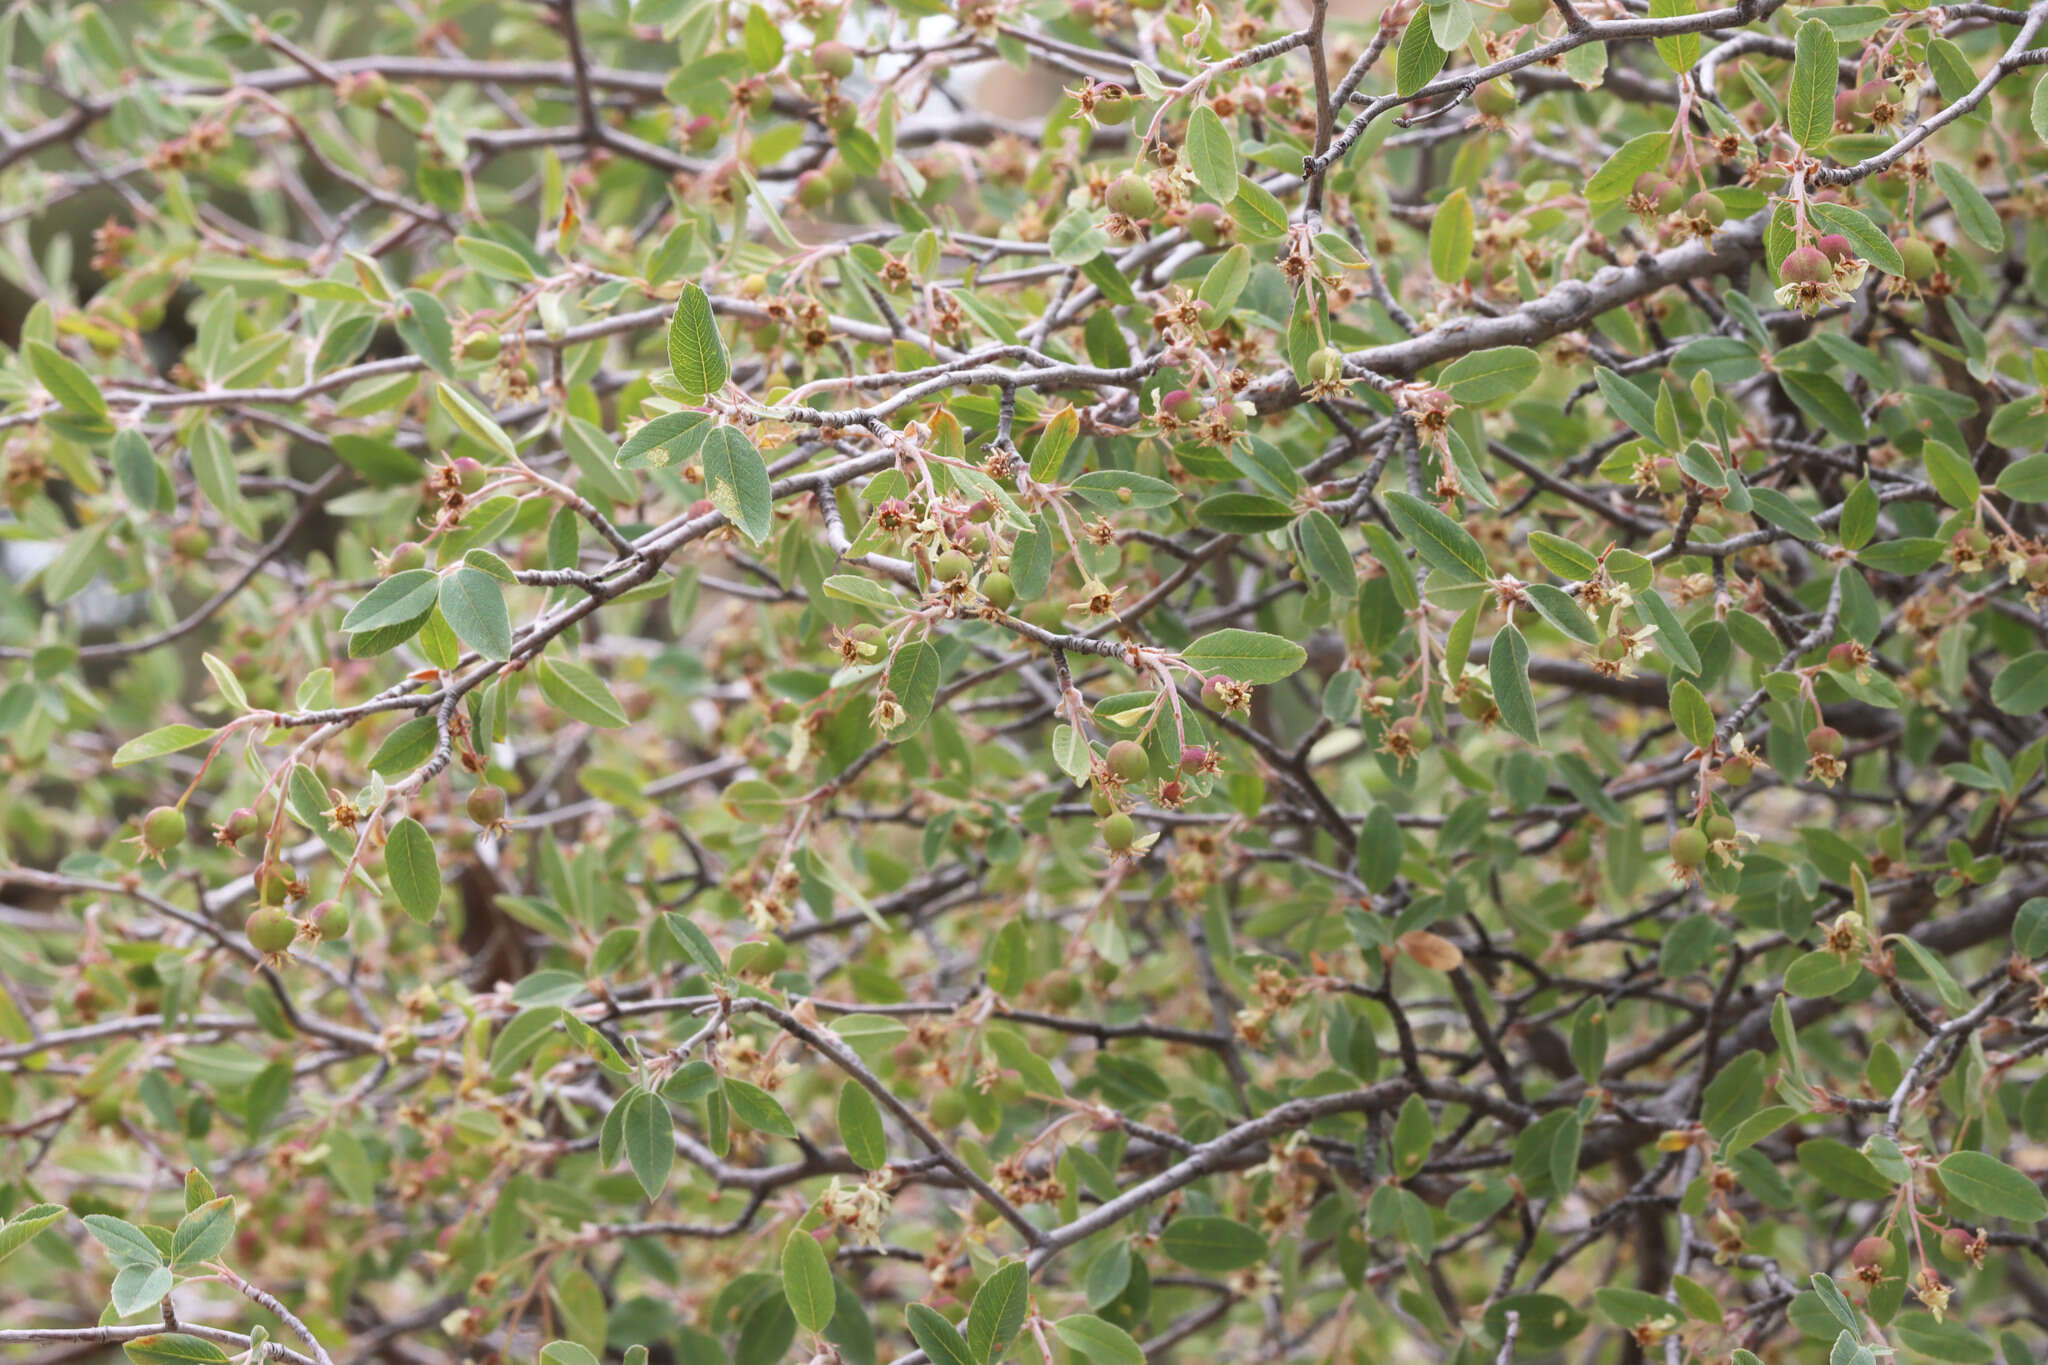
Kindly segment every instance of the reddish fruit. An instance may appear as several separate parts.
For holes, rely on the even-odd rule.
[[[217,842],[224,846],[236,844],[259,830],[262,824],[258,814],[253,808],[238,808],[231,813],[226,820],[215,827]]]
[[[1815,245],[1833,265],[1857,259],[1853,246],[1846,237],[1839,234],[1827,234],[1818,239]]]
[[[1391,732],[1405,736],[1411,749],[1418,752],[1428,748],[1433,741],[1433,732],[1426,723],[1412,715],[1395,720],[1389,727]]]
[[[1828,256],[1817,246],[1798,247],[1786,256],[1780,267],[1780,278],[1787,283],[1806,284],[1819,284],[1833,277],[1833,266]]]
[[[856,58],[852,49],[845,44],[837,41],[828,41],[818,45],[812,52],[812,63],[815,69],[836,79],[844,79],[852,74],[856,63]]]
[[[1204,705],[1212,710],[1220,712],[1230,709],[1224,684],[1220,678],[1211,678],[1205,682],[1201,692],[1201,699]]]
[[[1826,661],[1828,668],[1834,671],[1845,673],[1853,671],[1858,665],[1858,647],[1852,642],[1844,641],[1833,646],[1828,653]]]
[[[1126,782],[1142,781],[1149,777],[1151,770],[1151,761],[1143,746],[1132,740],[1120,740],[1110,746],[1106,755],[1106,763],[1111,773],[1120,780]]]
[[[1853,1264],[1860,1269],[1875,1269],[1886,1272],[1896,1266],[1898,1259],[1898,1249],[1889,1239],[1871,1235],[1860,1240],[1853,1249],[1851,1259]]]
[[[1845,749],[1845,740],[1839,732],[1831,726],[1821,725],[1809,731],[1806,737],[1806,746],[1810,754],[1832,757],[1840,757]]]
[[[486,784],[473,788],[466,800],[466,810],[469,817],[478,826],[488,829],[494,828],[503,820],[506,808],[506,798],[502,789],[494,785]]]
[[[1199,400],[1186,389],[1177,389],[1165,394],[1160,403],[1160,410],[1183,422],[1195,421],[1201,415],[1201,405]]]
[[[1201,203],[1188,210],[1187,229],[1190,236],[1201,245],[1212,248],[1220,245],[1228,235],[1230,222],[1223,208],[1215,204]]]
[[[719,138],[719,129],[717,121],[709,115],[700,115],[691,119],[684,126],[683,137],[687,150],[702,154],[710,151],[717,145]]]
[[[1209,752],[1203,745],[1185,745],[1181,753],[1180,764],[1183,771],[1196,771],[1204,767],[1209,762]]]

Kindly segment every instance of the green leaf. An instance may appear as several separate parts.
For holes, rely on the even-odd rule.
[[[1428,239],[1429,258],[1433,272],[1440,281],[1449,284],[1461,281],[1472,259],[1475,234],[1475,217],[1472,205],[1464,189],[1454,190],[1438,207],[1431,222]]]
[[[535,672],[542,696],[551,704],[578,721],[603,729],[618,729],[628,725],[628,717],[604,680],[590,669],[571,661],[544,657],[537,662]]]
[[[1488,660],[1488,674],[1502,723],[1509,731],[1532,745],[1540,745],[1535,704],[1528,677],[1529,649],[1519,629],[1508,623],[1494,637]]]
[[[1240,176],[1237,192],[1229,206],[1230,215],[1246,239],[1262,243],[1277,240],[1287,231],[1289,214],[1273,194],[1251,178]]]
[[[30,1242],[43,1230],[67,1216],[67,1210],[59,1205],[44,1203],[25,1208],[5,1223],[0,1225],[0,1262],[5,1260]]]
[[[1674,681],[1670,689],[1670,710],[1680,732],[1696,746],[1706,749],[1711,747],[1715,728],[1713,713],[1705,697],[1692,682],[1682,678]]]
[[[1297,515],[1287,503],[1265,495],[1239,492],[1222,492],[1203,499],[1194,509],[1196,521],[1215,530],[1237,534],[1258,534],[1288,526]]]
[[[2048,75],[2044,75],[2036,84],[2032,94],[2030,105],[2030,123],[2038,138],[2048,143]]]
[[[46,342],[31,339],[24,344],[23,353],[36,380],[65,411],[78,416],[104,420],[109,412],[106,400],[90,375],[83,367]]]
[[[1988,251],[1999,252],[2005,249],[2006,234],[1997,212],[1983,193],[1950,161],[1937,158],[1933,162],[1934,177],[1938,186],[1951,203],[1959,225],[1971,240]]]
[[[1891,1325],[1905,1346],[1916,1355],[1951,1365],[1989,1365],[1996,1353],[1989,1342],[1960,1322],[1952,1320],[1938,1320],[1930,1313],[1914,1312],[1901,1315]]]
[[[1847,238],[1860,256],[1887,273],[1897,276],[1905,273],[1904,262],[1893,242],[1862,213],[1846,206],[1821,202],[1811,202],[1808,206],[1809,215],[1824,228]],[[1828,115],[1832,119],[1832,103]]]
[[[2006,1219],[2022,1227],[2048,1219],[2048,1201],[2034,1180],[1984,1152],[1967,1150],[1952,1152],[1939,1163],[1938,1169],[1942,1183],[1950,1195],[1988,1217]]]
[[[500,426],[491,412],[454,383],[444,381],[437,386],[437,398],[441,407],[464,433],[498,455],[501,460],[510,461],[517,458],[516,448],[509,434]]]
[[[2032,960],[2048,954],[2048,898],[2034,897],[2023,903],[2016,914],[2011,933],[2013,947],[2022,957]]]
[[[226,1353],[209,1341],[185,1333],[165,1332],[139,1337],[124,1343],[123,1350],[135,1365],[221,1365],[229,1360]]]
[[[1407,25],[1397,50],[1396,65],[1396,92],[1402,96],[1409,96],[1424,88],[1442,69],[1449,55],[1436,43],[1426,9],[1419,9]]]
[[[392,574],[372,587],[343,617],[341,627],[345,632],[359,633],[387,627],[419,623],[435,605],[439,588],[437,576],[429,569],[415,569]]]
[[[1184,661],[1204,674],[1220,674],[1240,682],[1262,684],[1278,682],[1295,673],[1306,661],[1306,648],[1290,640],[1264,633],[1231,628],[1205,634],[1188,645],[1180,654]]]
[[[2012,715],[2031,715],[2048,706],[2048,651],[2035,651],[2022,656],[2008,664],[1993,680],[1991,694],[1993,703],[2000,709]]]
[[[1235,138],[1221,117],[1207,103],[1197,101],[1189,117],[1185,144],[1190,164],[1201,188],[1219,203],[1228,204],[1238,192],[1237,146]]]
[[[860,1169],[874,1171],[888,1163],[886,1136],[879,1107],[867,1090],[856,1081],[848,1081],[842,1085],[837,1106],[837,1124],[849,1157]]]
[[[730,367],[725,345],[716,325],[708,297],[699,285],[692,283],[685,285],[668,329],[667,344],[672,372],[684,392],[694,400],[700,400],[721,391],[729,379]]]
[[[1203,1271],[1229,1271],[1259,1263],[1267,1257],[1270,1249],[1266,1237],[1253,1228],[1230,1218],[1202,1215],[1178,1217],[1168,1225],[1160,1240],[1160,1248],[1169,1258],[1192,1269]]]
[[[1145,1354],[1136,1341],[1121,1328],[1092,1314],[1078,1314],[1054,1322],[1054,1332],[1066,1346],[1096,1365],[1145,1365]],[[1413,23],[1426,24],[1426,15],[1419,14]]]
[[[2048,502],[2048,453],[2027,456],[2013,462],[2000,473],[1995,485],[1997,491],[2017,501],[2033,503]]]
[[[1664,165],[1670,151],[1670,132],[1661,131],[1639,135],[1621,145],[1588,181],[1586,191],[1587,200],[1596,206],[1621,200],[1626,197],[1639,177]]]
[[[109,451],[109,459],[124,495],[137,513],[145,516],[155,512],[162,478],[162,471],[146,438],[136,429],[124,429],[116,434]]]
[[[88,1231],[108,1252],[117,1265],[136,1264],[154,1266],[164,1264],[164,1256],[154,1242],[138,1228],[118,1218],[101,1214],[89,1214],[81,1218]]]
[[[798,1226],[786,1240],[780,1257],[780,1270],[784,1295],[799,1325],[807,1331],[818,1333],[830,1322],[836,1308],[836,1293],[826,1253],[815,1236]]]
[[[1658,431],[1654,404],[1635,385],[1615,371],[1606,367],[1595,367],[1595,382],[1610,411],[1625,422],[1640,435],[1662,448],[1663,440]]]
[[[1296,523],[1296,535],[1306,567],[1315,582],[1326,587],[1338,597],[1348,600],[1358,595],[1358,579],[1356,563],[1339,527],[1329,515],[1320,509],[1311,509]]]
[[[1436,383],[1461,405],[1482,406],[1520,393],[1534,381],[1540,370],[1540,359],[1535,351],[1523,346],[1504,346],[1473,352],[1448,365],[1438,377]]]
[[[173,1287],[174,1277],[170,1267],[134,1264],[122,1267],[116,1274],[111,1287],[110,1299],[115,1312],[122,1316],[132,1315],[161,1302]]]
[[[374,487],[396,487],[412,483],[421,477],[423,466],[419,460],[391,441],[376,437],[351,433],[336,433],[331,438],[334,454]]]
[[[217,731],[174,722],[123,743],[115,752],[111,760],[111,766],[120,767],[161,757],[190,748],[212,737]]]
[[[637,428],[620,449],[615,463],[621,469],[658,469],[685,462],[696,455],[715,421],[708,413],[684,411],[656,416]]]
[[[489,278],[515,283],[529,283],[538,278],[531,263],[519,252],[498,242],[472,236],[456,236],[452,244],[454,252],[462,261]]]
[[[184,1216],[174,1231],[170,1263],[175,1269],[187,1270],[219,1256],[228,1247],[237,1222],[233,1196],[215,1198]]]
[[[1815,1137],[1800,1143],[1794,1151],[1798,1165],[1825,1190],[1841,1198],[1865,1200],[1889,1198],[1895,1191],[1892,1182],[1881,1175],[1864,1154],[1833,1138]]]
[[[797,1137],[797,1130],[779,1102],[769,1092],[751,1083],[728,1076],[723,1083],[723,1091],[735,1118],[759,1132],[791,1138]]]
[[[1829,26],[1815,19],[1807,19],[1796,29],[1794,67],[1786,105],[1787,130],[1801,146],[1810,150],[1821,147],[1833,133],[1834,101],[1839,82],[1838,69],[1839,51],[1836,37]]]
[[[442,579],[439,588],[439,603],[442,615],[459,640],[488,659],[502,661],[510,659],[512,648],[512,625],[500,582],[480,569],[464,565]]]
[[[912,1337],[934,1365],[979,1365],[958,1330],[937,1311],[922,1303],[911,1303],[906,1310],[907,1325]]]
[[[673,1123],[666,1100],[651,1091],[640,1089],[633,1092],[619,1103],[625,1106],[620,1128],[622,1147],[630,1167],[647,1198],[651,1200],[659,1196],[667,1183],[675,1155]]]
[[[1424,563],[1460,582],[1483,582],[1491,575],[1484,553],[1477,542],[1462,526],[1436,507],[1404,491],[1391,490],[1383,496],[1389,515],[1407,543],[1413,547]]]
[[[758,545],[766,540],[772,528],[772,488],[767,468],[760,453],[744,433],[731,426],[717,426],[706,435],[699,453],[709,501],[752,542]]]
[[[394,896],[414,921],[425,923],[433,918],[441,896],[442,882],[432,837],[420,822],[408,816],[400,819],[390,830],[385,851],[386,872]]]
[[[998,1358],[1024,1324],[1029,1297],[1029,1270],[1022,1259],[1011,1259],[1004,1262],[983,1280],[972,1301],[966,1324],[965,1337],[974,1359],[985,1364]]]

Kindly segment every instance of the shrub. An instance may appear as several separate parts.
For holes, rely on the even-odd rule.
[[[5,7],[0,269],[23,295],[0,379],[6,577],[1,578],[0,1352],[44,1363],[124,1349],[137,1361],[899,1362],[1444,1359],[2022,1362],[2040,1355],[2048,1112],[2043,1026],[2048,427],[2046,7],[1613,4],[996,3],[127,4]],[[1004,63],[1050,107],[987,109]]]

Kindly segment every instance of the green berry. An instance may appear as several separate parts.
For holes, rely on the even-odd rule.
[[[1919,237],[1909,237],[1898,240],[1895,245],[1902,259],[1905,277],[1917,282],[1924,282],[1935,273],[1937,262],[1932,246],[1924,239]]]
[[[1114,84],[1102,84],[1095,87],[1092,116],[1099,125],[1115,125],[1124,123],[1132,117],[1135,105],[1124,87]]]
[[[966,554],[958,550],[949,549],[938,556],[933,565],[933,574],[938,581],[947,582],[965,578],[972,571],[972,563]]]
[[[1157,209],[1157,198],[1149,182],[1139,174],[1127,171],[1118,176],[1110,185],[1105,200],[1107,206],[1112,212],[1128,218],[1139,219],[1149,218]]]
[[[1746,757],[1737,756],[1727,759],[1721,765],[1719,771],[1723,780],[1733,787],[1742,787],[1747,785],[1753,777],[1754,762]]]
[[[1727,209],[1722,200],[1712,193],[1702,190],[1686,201],[1685,210],[1688,216],[1706,220],[1711,226],[1718,227],[1724,225],[1727,219]]]
[[[1306,371],[1311,382],[1317,384],[1327,384],[1341,381],[1344,371],[1344,354],[1335,347],[1324,347],[1311,354],[1306,364]]]
[[[981,593],[988,602],[999,610],[1007,611],[1015,600],[1016,592],[1013,581],[1006,572],[990,572],[982,578]]]
[[[1500,80],[1492,80],[1480,84],[1474,93],[1473,100],[1476,109],[1483,115],[1495,118],[1503,118],[1516,108],[1518,100],[1515,92],[1510,83]]]
[[[1129,813],[1117,812],[1104,819],[1101,825],[1101,831],[1104,844],[1112,851],[1118,853],[1126,852],[1133,846],[1136,836],[1135,823]]]
[[[308,917],[308,923],[315,941],[324,942],[336,940],[346,936],[350,923],[350,911],[338,901],[328,901],[315,908]]]
[[[929,1119],[933,1126],[940,1129],[950,1129],[960,1124],[966,1117],[965,1099],[954,1090],[943,1090],[933,1097],[928,1110]]]
[[[1842,735],[1831,726],[1821,725],[1808,732],[1806,739],[1806,746],[1810,754],[1839,758],[1845,750],[1845,741]]]
[[[1201,203],[1189,210],[1186,225],[1189,235],[1201,245],[1212,248],[1220,245],[1228,234],[1230,222],[1224,209],[1215,204]]]
[[[1708,837],[1701,829],[1685,827],[1672,836],[1669,847],[1670,856],[1676,866],[1689,869],[1698,867],[1704,860],[1708,850]]]
[[[169,806],[160,806],[150,811],[144,818],[141,828],[143,846],[150,855],[158,855],[175,847],[185,839],[188,827],[187,818],[180,808]]]
[[[1149,777],[1151,770],[1150,758],[1141,744],[1130,740],[1121,740],[1112,744],[1107,752],[1106,763],[1111,773],[1120,780],[1126,782],[1142,781]]]
[[[1509,0],[1508,9],[1509,16],[1518,24],[1526,25],[1540,22],[1550,11],[1550,0]]]
[[[506,808],[506,798],[502,789],[494,785],[486,784],[473,788],[466,800],[466,810],[469,817],[478,826],[488,829],[494,828],[503,820]]]
[[[818,45],[812,52],[812,63],[815,69],[836,79],[844,79],[850,76],[855,68],[856,56],[850,47],[838,41],[828,41]]]
[[[253,912],[245,921],[245,932],[251,946],[257,951],[267,956],[282,953],[288,949],[298,935],[297,921],[280,909],[266,906]]]

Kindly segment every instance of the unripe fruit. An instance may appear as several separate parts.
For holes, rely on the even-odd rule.
[[[1107,190],[1105,203],[1111,212],[1135,219],[1148,218],[1157,210],[1157,201],[1155,193],[1147,180],[1137,173],[1128,171],[1119,175]]]
[[[1508,9],[1509,15],[1516,23],[1526,25],[1538,22],[1548,14],[1550,9],[1549,0],[1509,0]]]
[[[1685,828],[1675,833],[1670,842],[1669,851],[1673,863],[1680,868],[1696,868],[1704,861],[1708,848],[1708,838],[1704,832],[1695,828]]]
[[[972,564],[967,555],[958,550],[947,550],[937,557],[933,565],[933,574],[938,581],[948,582],[964,578],[971,572]]]
[[[1721,842],[1734,838],[1737,832],[1736,822],[1731,817],[1724,815],[1713,815],[1706,820],[1703,827],[1710,841]]]
[[[1181,751],[1180,764],[1183,771],[1196,771],[1205,766],[1209,759],[1209,751],[1202,745],[1185,745]]]
[[[1920,283],[1932,277],[1936,269],[1936,257],[1930,244],[1920,237],[1909,237],[1897,241],[1895,245],[1901,257],[1906,278]]]
[[[1842,735],[1831,726],[1821,725],[1809,731],[1806,737],[1806,746],[1810,754],[1832,757],[1840,757],[1845,748],[1845,741]]]
[[[1852,672],[1858,665],[1858,650],[1854,643],[1845,641],[1834,645],[1830,650],[1826,658],[1827,667],[1834,671],[1843,673]]]
[[[1114,803],[1106,790],[1099,786],[1092,786],[1090,794],[1090,808],[1098,818],[1105,818],[1115,811]]]
[[[1584,830],[1575,828],[1559,843],[1559,855],[1562,862],[1569,866],[1578,866],[1588,861],[1592,852],[1590,838]]]
[[[1691,217],[1703,219],[1715,228],[1724,225],[1727,218],[1727,209],[1719,197],[1703,190],[1693,195],[1686,203],[1686,212]]]
[[[1014,602],[1016,593],[1013,581],[1007,573],[992,572],[984,576],[981,585],[982,594],[989,603],[1000,610],[1007,610]]]
[[[1201,692],[1201,699],[1204,705],[1212,710],[1220,712],[1228,710],[1228,702],[1224,692],[1224,684],[1219,678],[1211,678],[1205,682]]]
[[[1113,775],[1125,782],[1141,781],[1150,776],[1151,760],[1142,745],[1132,740],[1121,740],[1112,744],[1107,751],[1106,764]]]
[[[1683,475],[1675,460],[1668,457],[1659,457],[1653,464],[1653,474],[1659,492],[1668,495],[1678,493],[1683,486]]]
[[[1160,403],[1160,410],[1183,422],[1196,420],[1200,416],[1201,408],[1200,401],[1186,389],[1177,389],[1165,394]]]
[[[855,68],[856,58],[852,49],[845,44],[835,40],[819,44],[812,52],[812,62],[815,69],[836,79],[844,79],[850,76]]]
[[[1736,787],[1746,786],[1752,778],[1754,765],[1752,760],[1738,756],[1725,760],[1721,765],[1719,771],[1722,779],[1730,785]]]
[[[1827,234],[1817,239],[1815,246],[1827,257],[1830,262],[1838,264],[1856,258],[1853,246],[1846,237],[1839,234]]]
[[[1968,1244],[1974,1239],[1967,1230],[1959,1226],[1952,1226],[1945,1229],[1940,1236],[1944,1252],[1952,1258],[1958,1260],[1966,1260]]]
[[[141,828],[144,849],[152,855],[159,854],[175,847],[185,839],[188,827],[186,815],[177,807],[161,806],[150,811],[144,818]]]
[[[1498,79],[1481,83],[1474,92],[1473,101],[1476,108],[1482,115],[1497,118],[1505,117],[1514,110],[1518,102],[1516,94],[1511,85]]]
[[[1599,658],[1606,662],[1618,662],[1626,658],[1629,652],[1627,641],[1619,636],[1610,636],[1602,641],[1596,651]]]
[[[1112,851],[1118,853],[1126,852],[1133,846],[1136,836],[1136,825],[1129,813],[1117,812],[1104,819],[1101,825],[1102,838],[1106,846]]]
[[[929,1119],[934,1128],[949,1129],[961,1123],[966,1117],[965,1099],[952,1089],[939,1092],[932,1100],[928,1112]]]
[[[998,1103],[1006,1106],[1018,1103],[1024,1100],[1028,1092],[1021,1078],[1012,1073],[1006,1073],[996,1081],[989,1093]]]
[[[505,792],[495,785],[485,784],[474,788],[469,794],[465,803],[468,816],[477,825],[486,828],[493,828],[503,819],[506,807]]]
[[[709,115],[701,115],[691,119],[685,126],[683,135],[685,145],[691,152],[706,153],[716,147],[719,139],[719,129],[717,121]]]
[[[821,167],[821,171],[828,185],[835,194],[844,193],[852,188],[856,180],[856,176],[852,167],[843,157],[834,156]]]
[[[315,908],[307,918],[314,938],[321,942],[334,941],[346,936],[350,923],[350,911],[338,901],[328,901]]]
[[[1393,732],[1405,735],[1411,748],[1417,751],[1427,749],[1433,741],[1433,733],[1428,725],[1416,717],[1409,716],[1396,719],[1389,728]]]
[[[264,907],[253,912],[245,921],[245,933],[251,946],[257,951],[267,956],[282,953],[288,949],[297,936],[298,930],[296,922],[282,910],[272,907]]]
[[[1476,721],[1484,720],[1494,707],[1490,699],[1482,692],[1472,687],[1463,692],[1458,698],[1457,703],[1460,713],[1468,719]]]
[[[407,572],[424,568],[427,562],[427,553],[424,547],[415,542],[408,541],[399,543],[386,557],[385,565],[387,573]]]
[[[816,170],[803,172],[797,179],[795,190],[797,200],[804,208],[815,209],[825,206],[832,197],[832,186],[822,173]]]
[[[353,106],[360,109],[375,110],[389,94],[388,82],[382,72],[366,72],[350,84],[348,98]]]
[[[1827,255],[1816,246],[1798,247],[1786,256],[1780,267],[1780,278],[1787,283],[1806,284],[1819,284],[1833,277],[1833,267]]]
[[[1215,247],[1221,244],[1228,232],[1228,219],[1222,207],[1207,202],[1197,205],[1189,211],[1186,225],[1189,235],[1197,242],[1206,247]]]
[[[2027,558],[2024,569],[2025,579],[2033,586],[2040,587],[2048,584],[2048,554],[2038,553]]]
[[[1102,84],[1095,87],[1092,116],[1098,124],[1113,125],[1124,123],[1130,119],[1134,110],[1134,102],[1124,87],[1114,84]]]
[[[1898,1248],[1888,1239],[1876,1236],[1861,1238],[1852,1251],[1852,1263],[1860,1269],[1873,1268],[1882,1271],[1890,1271],[1898,1262]]]
[[[170,536],[170,547],[176,555],[189,560],[201,559],[212,547],[213,537],[204,527],[196,525],[184,525],[175,529]]]
[[[1842,91],[1835,96],[1833,108],[1835,121],[1842,124],[1853,124],[1859,111],[1857,107],[1857,94],[1853,91]]]
[[[1663,177],[1653,172],[1644,172],[1638,176],[1632,185],[1631,191],[1633,195],[1654,201],[1664,181]]]
[[[272,866],[260,871],[258,877],[260,897],[264,906],[275,907],[283,905],[290,896],[295,879],[290,869]]]
[[[503,340],[495,330],[489,328],[468,333],[463,339],[460,352],[464,359],[479,361],[493,360],[500,354]]]
[[[217,841],[225,846],[235,844],[257,832],[261,826],[260,817],[254,809],[245,807],[234,810],[225,821],[216,827]]]
[[[1324,347],[1312,353],[1307,362],[1306,369],[1312,383],[1325,384],[1341,381],[1344,371],[1344,354],[1335,347]]]
[[[1656,207],[1659,212],[1667,215],[1677,213],[1684,205],[1686,197],[1683,187],[1676,180],[1664,180],[1658,186],[1656,192]]]

